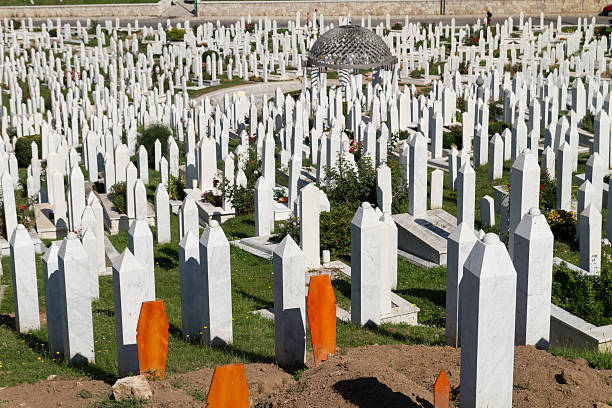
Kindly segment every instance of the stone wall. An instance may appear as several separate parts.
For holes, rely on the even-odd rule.
[[[434,16],[440,14],[441,0],[392,0],[376,1],[362,0],[350,1],[320,0],[300,1],[291,1],[199,1],[198,6],[199,16],[205,17],[212,16],[239,16],[247,14],[254,16],[294,16],[299,10],[304,20],[308,12],[312,13],[315,9],[327,16],[345,15],[349,13],[354,16],[363,16],[368,15],[383,16],[388,13],[392,16],[399,16],[410,15],[414,16],[425,15]],[[605,0],[561,0],[557,1],[531,0],[488,0],[484,1],[474,0],[462,1],[446,0],[446,15],[485,15],[487,9],[491,10],[494,16],[516,15],[522,11],[529,15],[536,16],[542,11],[546,14],[596,14],[609,2]]]
[[[43,6],[30,6],[16,7],[8,6],[0,7],[0,18],[41,18],[64,17],[90,18],[101,17],[142,17],[161,16],[164,11],[170,6],[171,0],[161,0],[157,3],[106,4],[81,5]]]

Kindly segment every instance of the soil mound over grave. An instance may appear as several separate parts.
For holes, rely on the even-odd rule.
[[[454,401],[459,401],[460,350],[448,347],[408,346],[404,345],[378,346],[374,345],[339,351],[338,355],[319,366],[305,369],[298,381],[274,365],[268,364],[252,364],[244,365],[253,407],[432,407],[432,386],[440,370],[445,369],[451,385]],[[513,406],[523,408],[574,407],[608,407],[612,399],[612,370],[596,370],[589,367],[585,360],[568,361],[532,347],[516,347],[515,362]],[[96,407],[96,402],[108,399],[111,393],[110,386],[101,381],[58,378],[4,389],[0,389],[0,406],[53,407]],[[173,376],[164,381],[151,383],[154,395],[145,407],[195,407],[203,405],[201,399],[206,396],[213,372],[211,367]],[[313,357],[308,353],[308,364],[312,365]],[[194,398],[196,390],[200,397],[200,401]]]

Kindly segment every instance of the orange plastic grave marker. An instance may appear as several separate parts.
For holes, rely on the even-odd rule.
[[[168,330],[169,326],[163,300],[147,301],[142,303],[137,328],[137,346],[140,372],[148,377],[163,380],[165,376],[165,370],[167,354],[168,338]]]
[[[434,387],[434,408],[448,408],[449,404],[450,384],[444,371],[445,370],[441,370],[435,382]]]
[[[308,317],[315,361],[315,366],[326,360],[329,354],[335,355],[336,345],[336,301],[331,284],[330,278],[328,274],[311,276],[310,281],[307,302]]]
[[[231,364],[215,367],[207,399],[208,408],[249,408],[249,394],[243,364],[238,364]]]

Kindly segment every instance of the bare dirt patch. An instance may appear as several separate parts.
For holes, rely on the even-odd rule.
[[[340,351],[337,356],[319,366],[306,368],[297,382],[290,374],[271,364],[249,364],[244,366],[253,407],[432,407],[432,386],[440,370],[445,370],[451,384],[454,403],[459,403],[460,350],[448,347],[408,346],[404,345],[379,346],[374,345]],[[515,352],[513,406],[523,408],[576,407],[607,407],[612,398],[612,370],[596,370],[589,367],[585,360],[568,361],[532,347],[516,347]],[[88,407],[97,401],[108,399],[111,394],[111,386],[101,381],[58,378],[0,390],[0,406],[47,407]],[[194,407],[203,405],[212,377],[213,369],[206,368],[187,373],[173,375],[164,381],[151,383],[153,395],[146,407]],[[312,366],[312,356],[309,352],[308,363]]]

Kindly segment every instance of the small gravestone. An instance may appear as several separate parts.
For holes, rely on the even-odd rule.
[[[34,246],[27,230],[21,223],[13,231],[10,241],[10,250],[13,293],[14,308],[15,312],[15,324],[16,330],[20,333],[26,333],[40,328],[40,323],[38,297],[36,269],[34,250]]]

